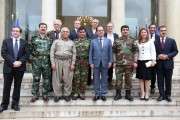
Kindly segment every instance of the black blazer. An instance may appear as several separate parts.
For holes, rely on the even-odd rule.
[[[5,39],[3,42],[1,50],[1,56],[2,56],[4,60],[3,73],[9,73],[13,70],[11,69],[15,69],[13,67],[13,62],[17,60],[22,62],[22,65],[14,70],[23,71],[27,70],[26,69],[26,62],[28,58],[27,43],[25,40],[21,39],[20,40],[19,52],[18,53],[17,59],[14,58],[13,46],[13,42],[12,38],[8,38],[10,39]]]
[[[74,40],[78,38],[78,36],[75,30],[76,29],[71,30],[70,33],[69,38],[72,40]]]
[[[166,37],[164,49],[161,48],[161,45],[160,36],[156,36],[156,38],[154,42],[156,50],[156,55],[158,56],[160,54],[164,54],[168,55],[169,59],[167,60],[158,60],[157,58],[157,68],[160,69],[165,69],[163,68],[168,69],[173,69],[174,67],[174,63],[173,58],[177,55],[178,51],[176,43],[174,39]]]
[[[114,33],[113,32],[114,40],[115,40],[119,38],[118,34]],[[105,37],[107,38],[107,33],[105,33],[104,36]]]
[[[98,35],[96,33],[94,34],[91,28],[87,28],[86,30],[87,38],[92,40],[98,37]]]
[[[60,31],[57,32],[53,30],[49,32],[48,31],[47,35],[49,38],[53,40],[53,41],[57,39],[56,36],[57,33],[58,35],[58,39],[59,37],[59,35]]]

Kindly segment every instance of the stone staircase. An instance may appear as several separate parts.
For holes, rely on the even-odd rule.
[[[151,97],[149,101],[143,101],[139,100],[139,84],[137,79],[133,78],[133,87],[132,94],[135,98],[134,102],[130,102],[124,99],[117,101],[113,101],[112,96],[114,96],[114,90],[109,90],[108,97],[106,102],[101,101],[93,102],[92,97],[94,94],[91,87],[88,88],[86,95],[87,97],[85,101],[81,100],[66,102],[64,100],[60,100],[58,103],[54,103],[53,98],[47,103],[44,103],[41,99],[34,103],[30,103],[31,94],[32,74],[28,73],[25,74],[22,84],[21,93],[21,98],[20,102],[21,110],[20,112],[16,112],[10,109],[0,114],[0,119],[5,120],[11,119],[26,120],[84,120],[180,120],[180,67],[180,63],[176,63],[173,77],[172,90],[172,95],[173,101],[169,103],[165,101],[159,102],[155,101],[158,95],[158,91],[156,88],[156,93]],[[0,100],[2,99],[3,77],[0,73]]]

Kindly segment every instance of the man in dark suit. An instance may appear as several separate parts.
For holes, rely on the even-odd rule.
[[[98,36],[96,33],[96,29],[99,24],[99,20],[97,19],[93,19],[91,23],[91,28],[89,28],[85,31],[87,31],[87,38],[92,39],[90,40],[97,38]]]
[[[174,64],[173,58],[177,55],[178,51],[177,47],[176,42],[175,40],[166,36],[167,32],[167,30],[166,26],[162,25],[164,26],[160,26],[160,37],[157,37],[155,41],[155,44],[157,56],[157,75],[158,87],[160,95],[157,100],[157,101],[161,101],[165,99],[166,100],[169,102],[171,102],[171,92],[172,76],[173,72]]]
[[[95,101],[101,98],[104,101],[106,101],[107,88],[108,84],[107,80],[108,78],[108,68],[110,68],[112,64],[112,44],[110,39],[104,38],[104,30],[102,26],[98,26],[97,28],[97,32],[98,38],[92,40],[91,42],[89,54],[89,63],[92,69],[93,69],[94,79],[94,85],[95,95],[93,99]]]
[[[63,22],[59,19],[57,19],[53,21],[53,25],[54,29],[48,32],[47,35],[48,37],[54,41],[55,40],[60,38],[60,34],[59,34],[61,29],[62,23]]]
[[[12,30],[12,37],[4,40],[2,45],[1,54],[4,59],[4,65],[3,70],[4,82],[3,93],[2,102],[0,108],[0,112],[4,112],[3,111],[8,109],[8,105],[10,100],[10,95],[11,85],[14,78],[14,88],[12,97],[12,101],[11,108],[15,110],[15,111],[19,111],[20,110],[19,106],[20,94],[21,84],[24,73],[24,72],[26,69],[26,61],[28,57],[27,50],[27,42],[24,40],[20,38],[21,33],[22,31],[20,27],[13,27]]]
[[[72,40],[74,40],[78,38],[77,32],[81,25],[81,22],[79,20],[75,20],[74,23],[74,27],[70,32],[69,38]]]
[[[151,80],[151,87],[150,85],[151,91],[150,91],[152,95],[153,93],[154,95],[155,91],[156,86],[155,88],[156,78],[156,64],[153,68],[152,66]],[[156,25],[154,24],[150,24],[149,27],[149,39],[150,37],[153,42],[154,42],[157,37],[158,36],[160,35],[156,34]]]
[[[113,24],[114,23],[110,22],[106,25],[106,33],[105,31],[104,37],[105,37],[111,40],[113,46],[115,40],[119,38],[118,34],[113,32]],[[112,87],[112,83],[113,71],[113,65],[109,68],[108,73],[108,75],[109,89],[113,88]]]

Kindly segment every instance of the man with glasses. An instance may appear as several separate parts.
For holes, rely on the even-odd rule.
[[[55,94],[54,101],[57,102],[62,98],[67,102],[71,101],[70,97],[72,90],[72,83],[73,75],[75,67],[76,55],[76,48],[74,43],[70,38],[69,40],[69,35],[70,33],[69,28],[65,27],[64,26],[61,30],[61,39],[54,41],[51,47],[50,55],[51,63],[51,67],[53,72],[52,74],[52,78],[54,94]]]
[[[94,79],[94,85],[95,95],[93,99],[95,101],[97,101],[99,99],[106,101],[106,95],[108,91],[107,92],[108,80],[107,82],[108,76],[108,69],[111,67],[112,63],[112,45],[111,40],[104,37],[104,28],[102,26],[98,26],[97,29],[97,33],[98,37],[97,38],[92,40],[90,45],[89,58],[89,63],[92,69],[93,69]]]
[[[12,28],[11,34],[12,34],[11,38],[6,39],[4,40],[2,45],[1,54],[4,60],[3,72],[4,82],[3,93],[2,102],[0,108],[0,113],[8,109],[8,107],[10,99],[10,94],[11,86],[14,78],[14,88],[12,97],[12,101],[11,108],[15,110],[15,111],[19,111],[20,109],[19,104],[20,96],[21,84],[24,73],[24,72],[26,69],[26,62],[28,58],[27,43],[24,39],[21,38],[22,29],[19,27],[16,26]]]
[[[165,100],[169,102],[172,102],[171,95],[172,77],[174,65],[174,58],[178,53],[177,44],[176,46],[176,41],[174,39],[167,37],[167,27],[165,25],[161,25],[163,26],[160,26],[160,36],[157,37],[155,41],[155,45],[157,58],[157,79],[159,92],[160,96],[157,99],[157,101],[160,101]]]

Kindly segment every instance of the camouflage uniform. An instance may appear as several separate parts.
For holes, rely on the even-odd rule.
[[[33,36],[29,44],[30,50],[30,58],[32,61],[32,72],[33,76],[32,91],[33,96],[38,96],[40,95],[39,91],[39,87],[41,75],[42,74],[43,79],[43,83],[42,87],[43,89],[42,94],[43,96],[47,96],[50,88],[50,79],[49,79],[51,74],[50,57],[50,49],[52,42],[46,35],[43,39],[40,35],[36,35],[34,36]]]
[[[126,39],[123,38],[123,37],[119,37],[121,38],[115,40],[113,47],[113,51],[115,55],[116,71],[116,81],[113,81],[115,85],[116,89],[122,89],[123,79],[123,74],[124,76],[125,84],[125,88],[126,90],[130,90],[132,86],[131,79],[133,72],[133,64],[136,60],[137,58],[138,48],[135,40],[129,37]]]
[[[84,38],[86,39],[81,40],[79,39],[75,40],[76,52],[77,52],[76,57],[75,69],[73,81],[73,89],[72,94],[79,94],[77,95],[83,94],[84,96],[87,84],[88,76],[88,67],[89,69],[88,62],[88,57],[89,47],[90,43],[88,39]]]

